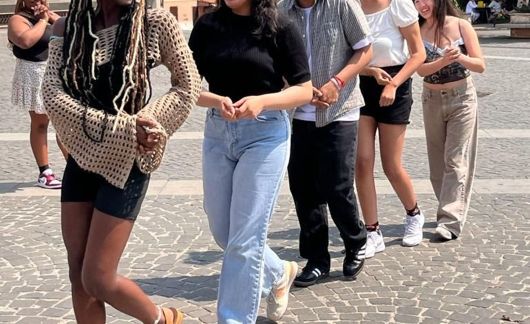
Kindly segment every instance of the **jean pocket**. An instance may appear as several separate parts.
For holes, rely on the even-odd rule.
[[[275,122],[284,120],[284,116],[282,111],[270,111],[261,114],[256,117],[255,118],[256,121],[261,122]]]

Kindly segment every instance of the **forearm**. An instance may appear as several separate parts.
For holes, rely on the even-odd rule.
[[[485,63],[482,57],[471,57],[462,54],[458,62],[471,71],[475,72],[480,73],[484,72],[485,68]]]
[[[202,91],[198,99],[197,104],[199,106],[209,108],[220,108],[222,100],[226,97],[224,97],[208,91]]]
[[[422,64],[425,60],[425,52],[421,53],[413,53],[398,74],[393,77],[391,83],[397,87],[398,87],[411,77]]]
[[[356,50],[354,54],[343,69],[338,73],[335,75],[346,83],[356,77],[369,63],[371,59],[372,55],[372,46],[370,45],[357,50]]]
[[[417,72],[421,77],[426,77],[424,76],[430,75],[438,71],[444,67],[448,65],[442,58],[440,58],[435,61],[427,63],[422,64],[418,67]]]
[[[294,108],[299,106],[310,102],[313,95],[312,84],[310,80],[301,84],[291,86],[279,92],[262,95],[260,97],[263,103],[264,109],[268,109],[277,110]]]
[[[373,72],[374,68],[369,66],[365,66],[359,73],[359,75],[366,76],[372,76],[373,74]]]

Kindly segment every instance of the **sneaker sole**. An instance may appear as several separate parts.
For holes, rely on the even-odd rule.
[[[452,232],[443,228],[440,231],[437,227],[435,231],[436,235],[440,241],[450,241],[457,237],[452,233]],[[450,237],[447,237],[447,234],[448,232]]]
[[[405,247],[413,247],[418,245],[422,242],[423,238],[417,243],[413,244],[405,243],[403,240],[401,245]]]
[[[322,274],[320,277],[313,281],[307,282],[301,282],[294,280],[293,282],[295,287],[306,287],[311,286],[320,282],[325,279],[329,276],[329,273],[325,273],[327,274]]]
[[[36,186],[41,188],[48,189],[61,189],[62,185],[54,186],[48,186],[44,184],[38,183],[37,182]]]

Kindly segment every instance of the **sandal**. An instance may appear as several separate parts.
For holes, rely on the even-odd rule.
[[[184,314],[178,310],[172,307],[168,308],[162,308],[162,311],[166,324],[182,324],[183,322]]]

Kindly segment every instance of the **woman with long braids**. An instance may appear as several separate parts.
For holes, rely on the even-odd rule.
[[[14,56],[17,57],[12,86],[12,103],[29,111],[30,119],[30,143],[39,171],[36,185],[48,189],[61,189],[61,182],[55,175],[48,162],[48,144],[47,137],[49,120],[43,104],[41,88],[48,55],[48,45],[52,32],[53,25],[60,17],[48,8],[46,1],[34,0],[17,0],[14,14],[8,21],[8,38],[12,46]],[[67,152],[56,135],[57,142],[62,152],[66,157]]]
[[[420,28],[427,55],[425,63],[420,66],[417,71],[420,76],[424,77],[422,98],[424,125],[426,137],[431,183],[438,201],[436,234],[442,240],[452,240],[460,236],[465,223],[469,207],[476,160],[478,120],[477,105],[477,95],[470,71],[481,73],[485,70],[485,64],[476,32],[467,20],[463,19],[451,0],[415,0],[415,5],[420,15]]]
[[[70,153],[64,175],[61,199],[61,221],[63,237],[67,252],[74,310],[78,323],[105,323],[105,303],[145,323],[182,323],[183,314],[173,308],[162,308],[155,305],[133,281],[117,274],[117,267],[146,193],[149,181],[149,174],[159,166],[168,138],[184,121],[197,100],[200,89],[200,80],[188,46],[175,18],[164,10],[146,10],[145,0],[100,0],[95,11],[90,0],[72,0],[68,16],[62,28],[55,28],[56,35],[64,36],[50,41],[50,54],[43,90],[45,105],[53,124]],[[149,69],[160,64],[165,65],[171,73],[172,88],[164,96],[148,103],[150,95]]]
[[[304,44],[296,27],[285,17],[279,15],[275,0],[223,0],[218,11],[203,16],[196,24],[190,38],[190,44],[199,72],[208,82],[210,90],[201,92],[198,104],[209,108],[206,120],[203,154],[204,207],[214,239],[224,251],[223,265],[221,270],[217,312],[219,323],[256,323],[261,296],[267,296],[267,317],[273,320],[280,320],[287,307],[290,287],[297,273],[297,263],[281,260],[266,243],[268,227],[280,186],[285,174],[289,157],[290,123],[285,109],[308,103],[312,98],[312,89]]]

